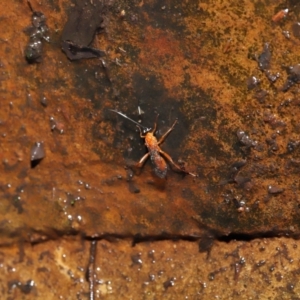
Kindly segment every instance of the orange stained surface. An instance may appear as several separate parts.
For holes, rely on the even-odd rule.
[[[161,6],[156,0],[139,5],[129,2],[123,7],[119,1],[109,2],[103,12],[104,32],[96,34],[91,47],[106,50],[105,63],[97,59],[69,60],[61,49],[61,36],[68,17],[76,8],[64,1],[31,3],[34,10],[45,14],[51,43],[42,39],[41,63],[28,64],[24,56],[24,50],[31,39],[24,31],[31,23],[32,14],[26,1],[11,3],[11,8],[0,21],[5,31],[0,45],[1,57],[1,80],[2,106],[0,116],[2,175],[1,179],[3,239],[38,239],[54,232],[83,232],[88,236],[103,236],[107,234],[116,234],[128,236],[157,234],[164,232],[170,235],[202,235],[207,229],[220,235],[234,233],[268,232],[298,234],[299,218],[297,175],[299,171],[299,126],[297,66],[290,75],[281,65],[295,66],[298,62],[297,37],[285,38],[281,26],[290,26],[297,21],[296,14],[290,14],[278,27],[269,23],[274,11],[280,10],[274,3],[261,7],[249,2],[246,8],[237,3],[202,3],[186,2]],[[168,171],[168,180],[159,181],[151,165],[145,162],[142,172],[136,173],[125,167],[131,163],[136,163],[147,151],[134,125],[110,112],[111,108],[121,111],[148,127],[156,113],[160,114],[156,133],[157,141],[170,127],[174,119],[179,118],[176,128],[162,146],[163,152],[159,152],[153,139],[149,147],[157,169],[165,173],[164,159],[170,169],[176,163],[175,172]],[[37,144],[43,144],[44,158],[36,164],[31,163],[30,158]],[[225,54],[222,50],[229,40],[231,46]],[[121,6],[127,13],[121,16],[117,13]],[[186,171],[199,176],[183,176]],[[248,20],[258,25],[253,27]],[[278,222],[274,228],[273,219]]]
[[[56,263],[63,276],[74,279],[74,285],[81,283],[89,255],[84,245],[107,238],[109,242],[101,242],[98,251],[107,252],[107,275],[96,269],[99,296],[110,295],[113,286],[120,286],[125,295],[127,285],[110,284],[119,274],[129,285],[130,279],[123,271],[141,268],[141,262],[154,256],[147,250],[134,253],[135,249],[146,249],[147,243],[130,250],[121,243],[118,248],[113,242],[125,239],[134,244],[152,239],[177,239],[194,242],[193,247],[180,245],[188,258],[191,251],[204,251],[193,271],[190,298],[210,292],[208,299],[226,294],[226,299],[257,298],[265,283],[278,291],[278,299],[290,299],[298,293],[296,251],[300,229],[299,176],[300,172],[299,29],[300,4],[296,1],[165,1],[74,1],[31,1],[32,8],[46,17],[47,29],[34,18],[41,16],[30,11],[27,1],[1,1],[0,78],[1,105],[0,114],[0,245],[14,247],[14,257],[8,265],[2,253],[0,263],[9,282],[4,284],[2,290],[22,296],[32,287],[31,277],[19,275],[18,267],[33,260],[23,260],[26,255],[22,249],[24,242],[29,252],[38,244],[40,253],[34,262]],[[156,259],[163,259],[155,271],[160,285],[160,297],[175,299],[170,291],[178,289],[183,295],[189,279],[178,271],[189,265],[185,257],[177,256],[176,247],[166,242],[163,247],[173,255],[168,257],[164,249]],[[62,50],[62,32],[67,32],[71,38],[92,39],[91,45],[68,45],[82,56],[102,50],[103,57],[71,61]],[[83,238],[82,246],[74,247],[71,241],[66,247],[79,263],[68,265],[62,245],[48,251],[40,242],[61,241],[67,234]],[[121,111],[147,128],[152,125],[153,119],[159,112],[157,131],[146,134],[146,148],[135,126],[120,116],[111,113],[110,109]],[[150,299],[155,299],[155,288],[150,291],[146,272],[139,286]],[[67,20],[79,21],[85,30],[77,33],[72,25],[69,32],[64,30]],[[35,278],[43,278],[47,283],[48,267],[40,265]],[[176,128],[161,147],[160,142],[177,117]],[[254,273],[261,290],[247,289]],[[126,257],[121,269],[115,268],[113,257]],[[142,173],[127,167],[137,163],[142,155]],[[215,243],[225,251],[218,257],[214,248]],[[169,169],[163,181],[154,171],[166,174],[166,163]],[[28,56],[38,56],[38,62],[28,63]],[[178,261],[172,276],[172,257]],[[166,263],[170,261],[168,274],[162,274]],[[88,7],[103,4],[99,12]],[[209,265],[210,272],[203,275],[203,266]],[[84,285],[79,293],[86,294],[89,287]],[[146,160],[149,155],[154,162],[154,167]],[[92,271],[93,262],[91,258],[88,265]],[[96,11],[98,15],[92,18],[89,14]],[[184,176],[189,172],[198,176]],[[88,32],[96,26],[97,32]],[[284,16],[275,14],[288,11]],[[225,284],[217,285],[220,278]]]

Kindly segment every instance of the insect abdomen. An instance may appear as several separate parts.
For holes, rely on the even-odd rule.
[[[165,178],[165,177],[167,173],[167,165],[164,159],[160,156],[158,151],[150,151],[150,157],[152,162],[154,166],[154,171],[157,176],[161,178]]]

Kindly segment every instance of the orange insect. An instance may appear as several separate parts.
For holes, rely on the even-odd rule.
[[[135,166],[141,168],[150,155],[151,162],[154,166],[154,171],[157,176],[161,178],[165,178],[167,173],[167,165],[166,160],[170,163],[173,168],[179,171],[190,175],[195,177],[196,175],[187,171],[176,164],[170,156],[159,147],[164,141],[169,134],[174,128],[177,122],[177,118],[171,127],[167,131],[159,140],[154,136],[157,126],[156,121],[154,124],[153,129],[148,128],[143,126],[135,121],[131,119],[124,114],[115,110],[110,110],[120,115],[136,124],[140,131],[140,137],[145,139],[145,144],[148,150],[148,151],[140,160]]]

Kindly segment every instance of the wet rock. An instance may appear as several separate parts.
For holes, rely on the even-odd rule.
[[[32,26],[25,29],[25,33],[30,37],[29,41],[25,48],[25,56],[26,60],[30,63],[37,63],[41,62],[42,56],[42,51],[43,47],[42,40],[50,41],[48,34],[49,29],[46,23],[46,17],[42,12],[34,11],[29,1],[28,0],[28,4],[32,13]]]
[[[265,98],[268,94],[269,93],[265,90],[259,90],[255,93],[254,98],[255,98],[261,103],[263,103],[265,100]]]
[[[263,118],[264,122],[269,124],[270,125],[272,129],[281,128],[282,128],[286,127],[286,123],[282,120],[278,119],[278,118],[274,113],[273,115],[270,111],[266,111],[264,114]]]
[[[245,166],[247,162],[246,160],[239,160],[241,161],[237,161],[232,164],[230,168],[230,173],[229,177],[233,179],[237,175],[241,168]]]
[[[201,253],[205,252],[209,253],[211,250],[215,240],[215,235],[211,233],[211,234],[208,232],[202,236],[199,242],[199,252]]]
[[[14,195],[12,198],[12,204],[17,211],[18,214],[22,214],[24,211],[23,205],[24,203],[21,198],[20,195]]]
[[[64,130],[64,126],[65,127],[63,122],[57,120],[53,117],[50,117],[50,127],[52,132],[56,131],[60,133],[61,134],[63,134]]]
[[[43,142],[36,142],[32,148],[30,153],[31,167],[33,168],[45,157],[45,153],[44,144]]]
[[[41,102],[42,106],[47,107],[48,106],[48,102],[46,97],[44,96],[43,96],[40,101],[40,104]]]
[[[233,163],[230,167],[229,173],[226,179],[222,180],[221,180],[220,184],[224,184],[237,182],[236,181],[236,179],[235,179],[239,172],[242,167],[245,166],[245,165],[247,161],[245,160],[241,160]]]
[[[298,83],[300,80],[300,64],[297,64],[295,65],[291,67],[290,67],[289,71],[289,75],[288,79],[296,83]]]
[[[247,81],[247,86],[248,90],[251,90],[255,88],[260,84],[260,80],[256,77],[254,76],[252,76],[248,78]]]
[[[103,14],[104,6],[100,0],[90,1],[84,1],[76,0],[74,7],[70,11],[68,16],[68,20],[64,27],[62,35],[62,49],[70,60],[76,60],[84,58],[89,58],[100,57],[105,55],[105,51],[100,50],[90,47],[96,33],[100,29],[103,22]]]
[[[261,71],[262,70],[266,70],[270,68],[271,54],[269,43],[265,43],[263,51],[258,57],[257,59],[258,65]]]
[[[42,44],[41,40],[33,38],[32,38],[25,48],[25,54],[26,60],[30,63],[32,63],[37,62],[37,63],[41,62],[42,56]]]
[[[275,83],[276,81],[280,76],[280,75],[279,73],[273,74],[268,70],[265,70],[265,74],[267,78],[271,83]]]
[[[250,177],[246,177],[238,175],[234,178],[235,183],[236,183],[238,188],[242,188],[246,190],[250,190],[252,188],[253,184],[251,183],[251,179]]]
[[[245,160],[241,160],[234,162],[231,166],[231,170],[234,172],[239,170],[240,169],[244,166],[246,165],[247,161]]]
[[[140,193],[140,189],[131,181],[129,183],[129,191],[132,193]]]
[[[264,72],[267,78],[271,83],[275,83],[276,81],[280,76],[280,74],[279,73],[273,74],[271,73],[270,68],[272,54],[271,56],[270,46],[269,43],[265,43],[263,51],[257,58],[258,66],[260,70]]]
[[[279,187],[275,185],[269,185],[268,188],[268,193],[271,194],[278,194],[283,192],[284,190],[284,189]]]
[[[20,289],[23,294],[29,294],[31,292],[35,285],[35,282],[32,280],[28,280],[26,283],[22,284],[23,283],[17,280],[12,280],[8,282],[8,290],[10,290],[10,291],[17,287],[18,288]]]
[[[266,142],[269,146],[269,150],[273,152],[276,151],[278,151],[279,147],[277,143],[275,138],[268,138],[267,137]]]
[[[238,139],[244,146],[249,147],[253,147],[257,146],[258,142],[251,139],[243,130],[239,129],[237,131],[237,135]]]
[[[292,24],[292,30],[293,34],[296,38],[300,38],[300,22],[296,22]]]
[[[287,152],[291,153],[295,151],[299,146],[300,142],[298,141],[289,141],[287,145]]]
[[[139,265],[137,266],[142,267],[143,263],[142,259],[141,258],[142,254],[140,253],[136,253],[138,254],[134,254],[131,256],[132,264],[133,265]]]
[[[290,39],[290,32],[286,30],[283,30],[282,33],[286,39]]]
[[[169,279],[163,283],[164,288],[167,289],[170,287],[174,286],[175,284],[175,280],[177,279],[173,277]]]
[[[300,64],[296,64],[296,65],[289,67],[288,70],[287,69],[289,75],[288,76],[287,80],[283,86],[281,90],[284,92],[288,91],[293,85],[300,82]]]
[[[20,286],[19,287],[22,292],[22,293],[27,294],[29,294],[31,292],[35,285],[35,282],[34,281],[30,279],[31,280],[29,280],[24,284]]]

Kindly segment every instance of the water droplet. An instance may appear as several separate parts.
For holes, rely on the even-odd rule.
[[[210,273],[208,277],[210,281],[213,281],[215,279],[215,275],[212,271],[212,273]]]
[[[288,291],[292,292],[294,289],[295,285],[292,283],[287,283],[287,287],[286,285]]]
[[[47,107],[48,106],[48,102],[46,97],[44,95],[41,99],[40,104],[41,102],[42,106]]]
[[[242,266],[243,265],[246,263],[246,259],[243,257],[241,257],[239,262]]]
[[[154,274],[149,274],[149,280],[151,281],[155,281],[156,277]]]
[[[175,277],[173,278],[173,277],[163,283],[164,288],[166,289],[175,285],[175,281],[176,279]]]
[[[137,253],[139,254],[132,255],[131,258],[131,259],[134,265],[135,264],[141,266],[142,266],[142,262],[143,264],[141,257],[141,253]]]

